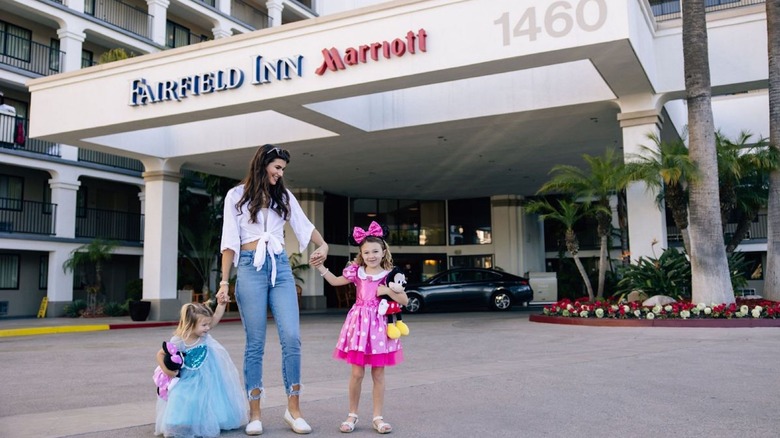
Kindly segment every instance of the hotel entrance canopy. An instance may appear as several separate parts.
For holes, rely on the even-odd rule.
[[[608,147],[622,148],[623,138],[617,114],[649,111],[659,113],[662,103],[681,96],[683,84],[680,30],[659,31],[646,1],[573,0],[561,1],[430,0],[393,2],[143,56],[31,81],[31,136],[57,142],[141,159],[147,168],[177,171],[184,168],[241,179],[255,147],[269,142],[290,148],[293,161],[287,176],[291,186],[313,188],[354,196],[432,199],[462,198],[500,194],[534,194],[554,164],[580,164],[583,152],[598,156]],[[767,76],[755,62],[755,35],[745,32],[728,38],[746,38],[718,49],[723,58],[746,68],[739,72],[713,69],[714,87],[740,89]]]

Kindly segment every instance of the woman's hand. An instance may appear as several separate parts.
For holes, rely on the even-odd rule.
[[[309,264],[316,266],[321,265],[326,260],[328,253],[328,245],[325,243],[320,246],[314,251],[312,253],[309,260]]]
[[[217,294],[216,293],[217,302],[221,304],[224,303],[228,303],[230,302],[229,293],[229,284],[223,284],[220,284]]]

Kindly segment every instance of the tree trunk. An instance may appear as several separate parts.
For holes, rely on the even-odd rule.
[[[628,227],[627,198],[626,190],[622,190],[618,192],[617,198],[618,200],[617,204],[618,220],[620,228],[621,255],[621,259],[623,267],[630,265],[631,261],[629,252],[628,235]]]
[[[687,197],[683,188],[678,184],[666,186],[665,199],[671,211],[674,222],[678,229],[683,240],[684,248],[687,254],[690,254],[690,240],[688,232],[688,204]]]
[[[726,247],[726,253],[729,254],[733,252],[736,248],[744,239],[751,227],[753,219],[755,218],[758,212],[756,211],[752,211],[749,213],[740,214],[735,230]]]
[[[569,229],[565,234],[565,240],[567,249],[571,255],[587,289],[588,296],[590,301],[594,301],[594,292],[588,275],[578,255],[579,247],[576,237],[573,231]]]
[[[606,273],[608,266],[608,243],[609,235],[602,235],[600,238],[600,247],[599,268],[598,283],[597,298],[601,299],[604,295]]]
[[[696,303],[734,303],[735,299],[731,285],[724,243],[720,213],[717,158],[715,144],[715,132],[712,111],[707,32],[704,0],[687,0],[682,2],[683,14],[683,27],[682,31],[686,96],[688,107],[689,155],[700,172],[699,177],[689,183],[689,229],[692,278],[692,301]]]
[[[767,0],[766,5],[769,70],[769,133],[770,147],[780,150],[780,0]],[[780,170],[776,169],[771,172],[769,180],[767,253],[767,264],[764,270],[764,297],[771,300],[780,301]]]

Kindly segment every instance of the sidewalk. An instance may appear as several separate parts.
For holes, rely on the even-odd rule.
[[[776,328],[736,328],[583,327],[529,322],[530,311],[429,313],[404,317],[412,333],[403,339],[405,362],[387,370],[384,416],[394,427],[392,436],[409,438],[524,437],[600,437],[775,438],[779,429],[780,393],[780,331]],[[156,397],[151,376],[160,342],[170,337],[174,327],[152,326],[147,329],[0,337],[0,351],[5,377],[0,397],[0,436],[11,438],[44,437],[99,438],[111,436],[126,438],[153,438]],[[337,429],[348,413],[347,386],[350,367],[330,358],[345,315],[332,313],[303,314],[301,320],[304,393],[300,402],[305,416],[314,429],[312,437],[344,437]],[[264,384],[267,395],[263,411],[264,436],[296,437],[282,419],[286,402],[280,370],[282,360],[274,322],[269,322],[264,365]],[[227,349],[240,371],[245,337],[240,322],[221,324],[211,333]],[[368,369],[362,387],[359,424],[353,435],[361,437],[377,436],[371,425],[372,412],[371,377]],[[40,320],[0,321],[0,329],[74,327],[73,319]],[[100,319],[100,325],[131,324],[128,317]],[[224,438],[245,437],[242,429],[221,433]]]
[[[86,332],[138,328],[147,328],[173,326],[178,325],[178,320],[164,321],[133,321],[128,315],[118,317],[76,318],[63,317],[49,318],[22,318],[0,319],[0,337],[40,335],[62,333]],[[302,310],[300,315],[331,314],[346,314],[348,309],[323,309],[319,310]],[[238,311],[224,313],[221,322],[240,322],[240,315]]]
[[[58,317],[54,318],[19,318],[0,320],[0,338],[6,337],[81,332],[98,331],[122,329],[173,326],[177,325],[179,321],[134,321],[128,316],[115,317],[79,318]],[[222,322],[240,321],[239,312],[227,312],[223,318]]]

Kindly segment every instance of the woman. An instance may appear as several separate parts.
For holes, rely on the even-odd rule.
[[[258,149],[250,164],[248,174],[240,184],[227,192],[224,205],[224,220],[221,249],[222,255],[220,288],[217,294],[218,298],[227,297],[231,265],[237,266],[236,297],[246,336],[244,364],[244,381],[249,400],[250,416],[246,429],[247,435],[261,435],[262,429],[260,400],[264,395],[262,376],[268,310],[269,306],[277,326],[282,350],[282,372],[288,404],[284,419],[296,433],[311,433],[311,428],[301,416],[299,401],[301,385],[301,349],[298,302],[294,279],[284,247],[284,224],[289,221],[303,252],[311,240],[317,247],[309,259],[311,264],[321,264],[327,257],[328,245],[304,213],[295,197],[284,185],[283,174],[290,157],[286,150],[270,145],[265,145]]]

